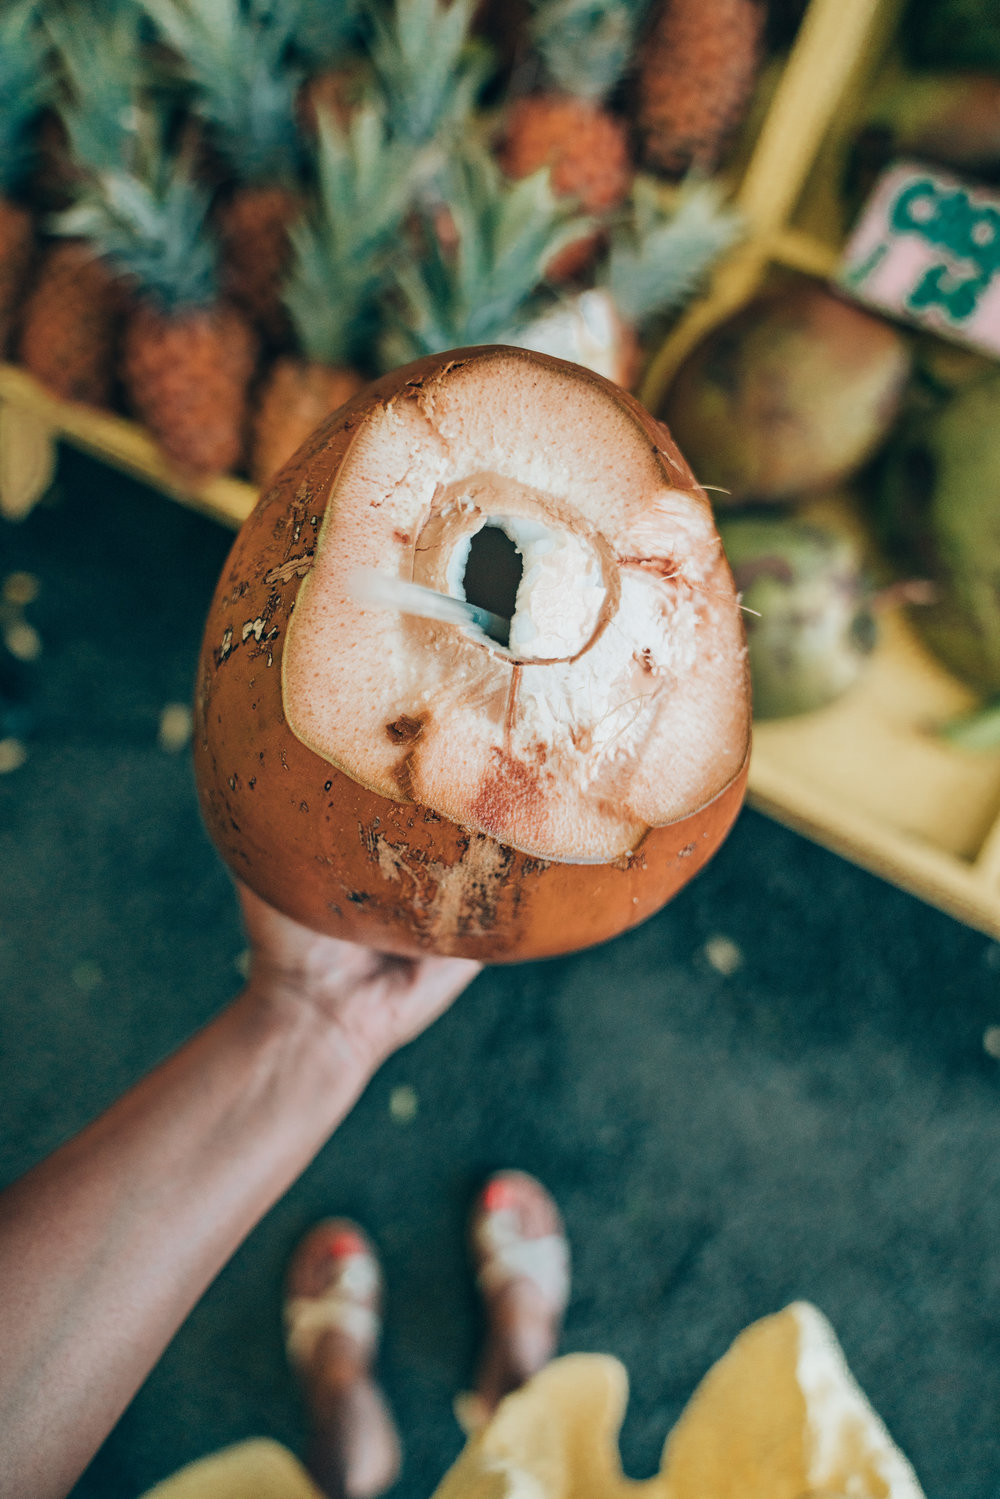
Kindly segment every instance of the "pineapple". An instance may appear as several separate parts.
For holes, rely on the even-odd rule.
[[[358,53],[359,12],[360,0],[343,0],[332,4],[327,0],[299,0],[293,36],[295,52],[302,60],[306,76],[302,84],[297,105],[299,124],[311,139],[318,134],[318,115],[333,112],[343,126],[347,124],[355,106],[362,101],[362,70]]]
[[[706,173],[714,169],[746,112],[762,56],[766,15],[764,0],[662,0],[643,47],[637,83],[637,125],[642,138],[645,164],[671,177],[681,176],[692,167]]]
[[[549,164],[555,192],[574,196],[586,212],[599,217],[613,212],[627,197],[633,171],[626,128],[620,118],[606,107],[605,101],[617,85],[631,54],[642,0],[534,0],[530,35],[550,86],[514,100],[506,113],[498,154],[505,173],[519,179]],[[598,231],[566,249],[549,271],[553,278],[563,280],[578,274],[591,263],[601,238]]]
[[[396,0],[391,10],[373,6],[371,13],[373,35],[370,48],[372,66],[395,134],[417,150],[437,141],[458,138],[489,71],[490,55],[483,43],[470,38],[470,26],[477,0]]]
[[[284,295],[302,356],[278,359],[265,385],[254,425],[252,474],[260,484],[270,478],[329,413],[349,399],[366,381],[357,366],[390,249],[395,244],[408,205],[415,153],[405,143],[390,141],[383,111],[370,102],[358,109],[347,129],[331,115],[318,117],[317,200],[311,211],[291,231],[294,259]]]
[[[111,171],[96,175],[74,208],[62,216],[62,231],[85,238],[131,287],[134,306],[123,339],[122,376],[132,407],[158,440],[167,458],[185,477],[200,478],[236,468],[242,452],[248,385],[255,366],[256,338],[243,313],[218,299],[216,248],[207,231],[208,194],[196,181],[186,157],[168,158],[159,147],[150,147],[137,172]]]
[[[13,196],[27,165],[29,127],[44,103],[48,86],[43,67],[44,45],[38,28],[36,0],[20,0],[0,14],[0,358],[9,343],[18,298],[29,268],[33,250],[34,226],[30,211]]]
[[[296,103],[303,78],[301,68],[287,59],[294,28],[294,9],[265,0],[138,0],[180,60],[181,69],[194,89],[196,113],[206,126],[208,141],[234,179],[232,190],[218,205],[217,218],[222,251],[223,283],[226,293],[251,316],[268,339],[281,345],[289,333],[279,291],[290,258],[289,227],[300,211],[302,198],[302,149],[297,124]]]
[[[446,198],[453,239],[443,240],[435,218],[425,219],[425,251],[423,257],[406,259],[394,268],[394,285],[385,307],[390,326],[381,343],[382,367],[451,348],[486,343],[515,343],[519,329],[531,318],[548,264],[565,246],[591,227],[570,201],[553,195],[547,168],[515,183],[505,182],[490,155],[470,145],[451,162]]]
[[[115,372],[115,357],[123,298],[119,280],[84,241],[73,240],[47,248],[23,313],[18,351],[20,363],[60,399],[103,407],[111,404]]]
[[[132,5],[119,0],[99,18],[85,5],[70,12],[54,12],[46,19],[62,74],[62,96],[55,104],[64,142],[60,177],[72,200],[92,173],[127,169],[135,151],[141,81],[138,17]],[[20,362],[60,398],[96,405],[108,405],[112,394],[117,337],[124,298],[117,276],[84,241],[69,241],[47,247],[23,314],[19,351]],[[101,71],[94,70],[93,57],[102,58]]]
[[[716,260],[742,234],[742,223],[737,213],[723,206],[718,190],[711,184],[685,184],[674,209],[665,209],[660,188],[640,176],[633,186],[630,218],[613,231],[609,256],[597,286],[561,300],[524,329],[516,341],[523,347],[580,363],[631,390],[637,381],[643,361],[639,332],[648,319],[676,313],[699,288]]]

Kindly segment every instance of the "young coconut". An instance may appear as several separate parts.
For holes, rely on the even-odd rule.
[[[240,532],[211,606],[197,678],[195,754],[201,805],[210,833],[233,872],[274,905],[315,929],[408,955],[431,951],[502,961],[536,958],[602,942],[652,914],[702,866],[724,837],[744,797],[749,730],[747,664],[737,597],[706,499],[667,432],[620,388],[578,367],[512,348],[486,347],[433,356],[386,375],[328,420],[286,468]],[[493,635],[375,603],[372,574],[392,596],[407,582],[500,616]],[[520,557],[509,578],[482,557],[489,544]]]
[[[1000,693],[1000,450],[996,438],[1000,415],[1000,373],[995,369],[924,409],[918,407],[895,435],[879,466],[876,504],[887,548],[903,564],[932,581],[937,590],[937,601],[912,613],[915,625],[937,656],[960,678],[990,696]]]
[[[860,678],[877,643],[877,597],[865,576],[857,540],[844,527],[767,514],[722,516],[718,526],[744,607],[753,694],[754,717],[758,720],[788,717],[817,709],[836,700]]]
[[[820,285],[805,281],[761,294],[710,334],[683,363],[667,395],[663,415],[705,484],[720,491],[716,503],[787,501],[832,485],[856,472],[884,440],[897,414],[911,367],[911,345],[903,334],[885,320],[834,295]]]

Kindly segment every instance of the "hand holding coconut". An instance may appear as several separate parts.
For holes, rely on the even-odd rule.
[[[510,347],[484,347],[433,356],[388,374],[332,416],[282,472],[239,535],[210,610],[199,672],[195,745],[198,786],[208,829],[235,876],[273,906],[312,930],[396,953],[513,961],[569,951],[616,935],[659,909],[714,853],[738,811],[745,783],[749,730],[747,664],[738,601],[707,500],[665,429],[616,385],[579,367]],[[388,585],[414,584],[507,620],[497,639],[357,595],[363,570],[383,574]]]
[[[461,958],[400,959],[354,944],[316,933],[276,911],[245,886],[238,886],[244,921],[251,944],[252,960],[249,984],[272,1005],[297,1004],[312,1010],[321,1019],[326,1019],[355,1058],[364,1080],[393,1052],[419,1034],[440,1015],[480,971],[480,964]]]

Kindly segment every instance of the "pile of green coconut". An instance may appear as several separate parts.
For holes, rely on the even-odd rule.
[[[879,615],[887,605],[904,603],[920,636],[949,670],[983,697],[983,710],[944,731],[971,747],[1000,747],[1000,581],[1000,361],[877,315],[820,282],[787,276],[766,288],[695,347],[673,379],[660,412],[711,496],[745,609],[757,719],[812,712],[834,701],[857,681],[877,644]],[[875,95],[845,163],[842,197],[847,221],[858,210],[880,169],[898,157],[918,158],[989,185],[1000,183],[1000,20],[994,15],[991,32],[980,17],[974,34],[997,55],[943,58],[948,74],[911,68]],[[827,503],[831,494],[850,497],[848,512]],[[956,46],[969,33],[955,27]],[[923,7],[927,26],[938,14]]]

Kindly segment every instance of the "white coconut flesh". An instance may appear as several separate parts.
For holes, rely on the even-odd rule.
[[[283,655],[283,707],[292,731],[321,757],[388,799],[420,803],[467,829],[484,832],[528,854],[565,862],[611,862],[637,849],[648,829],[684,818],[715,797],[742,768],[748,741],[745,656],[737,600],[706,500],[671,485],[669,462],[629,413],[588,377],[502,351],[453,366],[373,411],[360,425],[332,488],[312,567],[296,600]],[[477,550],[486,531],[501,532],[520,556],[521,578],[510,598],[509,641],[489,640],[457,625],[358,600],[356,570],[368,568],[463,600]],[[497,600],[470,599],[492,609]]]

